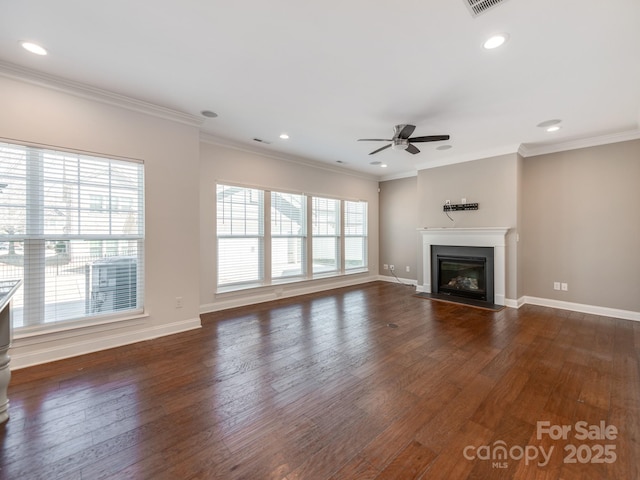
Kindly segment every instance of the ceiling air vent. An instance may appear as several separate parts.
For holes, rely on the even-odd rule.
[[[507,0],[463,0],[469,9],[473,17],[476,17],[490,9],[502,3]]]

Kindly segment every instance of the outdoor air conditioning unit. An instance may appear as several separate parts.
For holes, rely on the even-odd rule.
[[[92,263],[90,267],[91,302],[90,307],[91,313],[105,313],[128,309],[135,309],[137,304],[137,257],[115,256],[105,258]]]

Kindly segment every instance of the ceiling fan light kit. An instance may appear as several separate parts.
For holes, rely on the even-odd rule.
[[[393,143],[391,147],[394,150],[405,150],[408,148],[409,144],[407,140],[401,140],[396,143]]]
[[[416,128],[414,125],[404,124],[394,126],[394,136],[390,139],[360,139],[357,141],[378,141],[391,142],[391,143],[371,152],[369,155],[375,154],[390,147],[394,150],[405,150],[412,154],[416,154],[421,151],[412,143],[419,143],[449,140],[450,136],[448,135],[438,135],[414,137],[410,137]]]

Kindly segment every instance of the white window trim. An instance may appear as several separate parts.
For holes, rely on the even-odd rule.
[[[79,317],[48,322],[44,321],[44,282],[40,286],[32,285],[23,277],[23,288],[32,290],[28,295],[25,291],[25,297],[38,299],[37,306],[32,303],[23,306],[23,316],[29,308],[32,313],[35,308],[42,322],[16,327],[12,336],[16,339],[36,337],[52,333],[69,331],[139,319],[146,317],[144,302],[144,289],[145,281],[144,274],[145,238],[144,161],[137,159],[61,147],[0,137],[0,142],[26,150],[26,155],[32,158],[27,164],[27,170],[36,169],[26,179],[26,203],[31,207],[26,209],[27,218],[25,222],[26,229],[24,235],[13,235],[6,239],[7,235],[0,235],[0,240],[5,241],[22,242],[24,246],[25,264],[29,264],[26,258],[32,250],[28,245],[39,245],[44,241],[91,240],[113,241],[122,240],[134,240],[138,242],[136,300],[137,308],[107,312],[103,314],[89,314]],[[43,211],[45,207],[43,200],[39,200],[42,196],[44,156],[48,153],[61,154],[94,158],[106,161],[111,161],[142,165],[141,187],[137,191],[140,208],[138,214],[141,225],[139,234],[129,235],[92,234],[46,234]],[[35,207],[37,214],[33,216],[34,204],[29,198],[36,198]],[[44,255],[44,248],[38,248],[39,254]],[[34,173],[37,181],[33,181]]]
[[[363,200],[337,197],[332,195],[312,194],[290,190],[237,183],[217,180],[214,187],[217,191],[218,185],[255,189],[263,192],[263,246],[262,259],[263,275],[260,281],[251,281],[220,285],[218,284],[219,272],[219,258],[218,239],[231,237],[217,234],[217,219],[215,223],[216,241],[216,275],[215,296],[226,296],[245,291],[256,291],[282,285],[301,284],[326,279],[369,273],[368,251],[369,253],[368,217],[369,213],[368,202]],[[271,205],[271,195],[273,193],[289,193],[306,196],[306,235],[302,238],[306,238],[306,273],[297,276],[272,278],[272,264]],[[352,268],[345,268],[345,234],[344,207],[345,201],[358,202],[363,202],[367,204],[366,217],[367,234],[355,236],[365,239],[364,255],[365,265]],[[337,235],[313,235],[312,222],[313,198],[323,198],[339,201],[339,231]],[[313,237],[337,238],[337,269],[325,272],[313,273]],[[217,195],[213,195],[216,202],[214,209],[217,213]]]

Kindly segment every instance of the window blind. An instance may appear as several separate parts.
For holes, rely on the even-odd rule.
[[[217,260],[218,286],[238,285],[263,282],[264,276],[264,192],[256,189],[217,184]]]
[[[23,328],[125,312],[142,311],[144,286],[144,166],[141,162],[127,161],[6,143],[0,143],[0,279],[23,278],[23,287],[14,299],[14,328]]]
[[[316,277],[323,277],[367,270],[367,201],[346,201],[303,194],[274,191],[219,183],[216,187],[217,292],[223,293],[242,289],[307,280]]]
[[[367,226],[367,202],[344,201],[344,225],[345,247],[345,270],[366,268],[367,264],[367,239],[368,235]]]
[[[272,279],[279,279],[306,275],[306,199],[305,195],[271,192],[271,249],[272,259],[271,263]]]
[[[313,197],[312,200],[312,245],[313,273],[323,273],[336,272],[340,267],[339,249],[340,245],[340,201],[336,199],[317,197]]]

